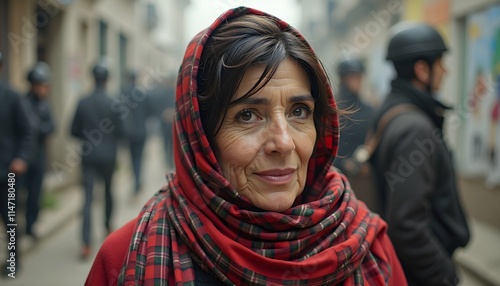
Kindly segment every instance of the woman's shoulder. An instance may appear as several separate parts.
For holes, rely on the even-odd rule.
[[[111,254],[115,255],[117,252],[117,250],[123,250],[124,255],[127,252],[134,229],[138,219],[137,217],[128,222],[120,228],[113,232],[107,237],[103,243],[99,252],[104,252],[104,254]]]
[[[119,274],[130,244],[130,242],[135,226],[137,222],[137,218],[135,218],[112,233],[106,238],[96,256],[86,281],[85,285],[113,285],[117,283]]]

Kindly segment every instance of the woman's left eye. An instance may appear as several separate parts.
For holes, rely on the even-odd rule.
[[[295,107],[292,111],[290,115],[292,117],[297,117],[303,119],[307,119],[312,112],[312,111],[309,107],[305,106],[298,106],[300,107]]]

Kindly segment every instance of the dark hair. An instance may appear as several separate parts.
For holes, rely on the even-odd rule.
[[[319,138],[326,132],[333,132],[335,127],[329,122],[321,121],[325,116],[334,114],[338,111],[330,105],[328,97],[329,80],[321,63],[302,38],[289,27],[281,29],[277,20],[267,16],[246,15],[230,20],[216,29],[207,41],[201,56],[197,80],[201,119],[206,135],[210,143],[219,130],[230,105],[235,104],[251,96],[260,90],[273,76],[281,62],[287,58],[291,59],[301,66],[307,74],[310,82],[312,94],[315,100],[314,120]],[[231,101],[245,73],[249,67],[258,64],[264,64],[265,68],[257,83],[243,96],[237,100]]]

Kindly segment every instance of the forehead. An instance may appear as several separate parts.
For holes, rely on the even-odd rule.
[[[274,79],[285,78],[291,78],[302,77],[307,79],[307,75],[303,68],[295,61],[286,57],[279,65],[275,73],[272,78]],[[264,70],[265,66],[264,64],[254,64],[248,68],[243,77],[243,80],[252,80],[260,78]]]
[[[308,76],[304,69],[297,63],[293,60],[286,58],[279,65],[276,71],[263,88],[263,89],[270,88],[278,88],[301,89],[311,90]],[[256,65],[253,65],[247,69],[237,90],[236,96],[241,96],[250,90],[259,80],[265,68],[264,64],[260,64]]]

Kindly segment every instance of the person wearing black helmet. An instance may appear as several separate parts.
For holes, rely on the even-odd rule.
[[[111,219],[113,206],[112,193],[112,178],[115,166],[118,143],[121,133],[121,121],[118,113],[112,111],[112,100],[108,95],[106,89],[106,85],[109,75],[108,67],[104,62],[100,61],[92,68],[92,73],[95,80],[95,90],[79,101],[71,127],[71,134],[80,140],[81,146],[80,152],[82,159],[83,183],[85,194],[83,210],[83,218],[82,233],[83,245],[80,258],[85,259],[89,257],[91,253],[91,212],[94,178],[99,177],[103,179],[105,191],[105,216],[104,223],[108,233],[112,232]]]
[[[379,144],[372,158],[373,167],[378,178],[378,188],[383,210],[381,214],[387,221],[389,226],[388,231],[404,270],[410,285],[456,285],[459,279],[451,257],[455,250],[466,245],[469,239],[469,230],[464,212],[460,201],[455,171],[449,149],[443,139],[443,131],[444,113],[450,108],[439,101],[436,96],[446,70],[441,59],[447,48],[443,39],[433,27],[425,24],[406,25],[393,34],[388,45],[387,59],[393,63],[396,71],[396,77],[391,84],[391,89],[376,117],[374,126],[378,126],[386,114],[393,114],[383,131]]]
[[[21,176],[26,172],[34,147],[34,138],[25,102],[22,99],[17,92],[12,89],[7,83],[0,81],[0,187],[0,211],[6,230],[16,234],[14,245],[7,245],[7,241],[5,247],[8,257],[14,256],[14,268],[8,268],[12,265],[9,261],[2,265],[2,274],[6,275],[13,274],[9,269],[19,271],[20,267],[20,260],[17,242],[21,240],[16,226],[12,225],[18,221],[10,221],[9,213],[16,204],[18,195],[14,190],[18,190],[18,182]],[[3,58],[0,52],[0,70]]]
[[[30,89],[25,97],[31,122],[34,129],[35,145],[33,155],[28,165],[28,170],[23,179],[23,184],[26,188],[28,192],[26,204],[26,234],[36,239],[36,235],[33,229],[33,227],[37,220],[40,207],[40,200],[43,180],[46,164],[46,157],[47,139],[50,134],[54,132],[55,126],[53,119],[49,102],[47,99],[50,91],[50,67],[44,62],[37,62],[27,75],[27,79],[30,84]]]

